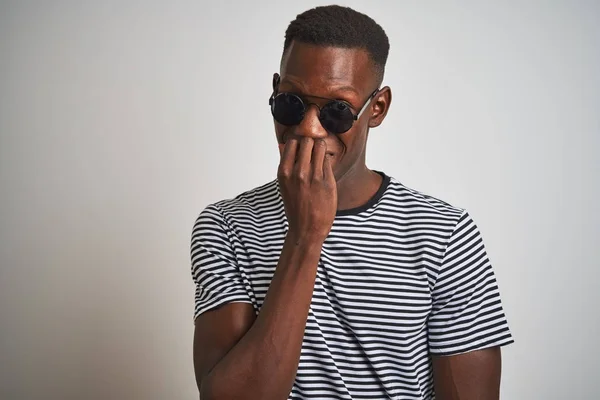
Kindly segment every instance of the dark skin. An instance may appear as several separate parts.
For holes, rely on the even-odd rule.
[[[350,104],[354,114],[358,112],[379,84],[373,65],[366,51],[354,49],[328,48],[326,52],[322,47],[293,43],[282,61],[280,83],[273,88],[279,92],[291,92],[299,95],[308,103],[313,103],[321,107],[331,99],[342,100]],[[384,86],[370,102],[368,108],[350,130],[340,135],[329,134],[318,121],[318,107],[310,106],[301,124],[297,126],[287,127],[275,122],[275,129],[281,153],[283,149],[283,143],[287,137],[307,137],[325,140],[328,154],[332,154],[331,160],[337,184],[339,210],[349,209],[363,205],[373,196],[381,184],[381,176],[368,169],[365,162],[367,137],[369,129],[379,126],[384,120],[391,102],[391,89]],[[274,75],[274,84],[278,79],[278,74]]]
[[[258,316],[250,304],[232,303],[200,315],[196,320],[194,340],[194,364],[201,400],[220,399],[285,399],[291,390],[296,373],[322,245],[330,231],[337,211],[361,206],[371,198],[381,185],[381,176],[368,169],[365,163],[366,144],[369,129],[381,125],[388,111],[391,101],[391,90],[384,86],[369,102],[366,109],[350,130],[340,135],[333,135],[324,130],[318,119],[318,109],[311,105],[300,125],[289,127],[274,123],[281,156],[278,176],[289,227],[280,258],[264,302]],[[314,46],[293,42],[282,58],[280,74],[274,76],[274,89],[280,92],[295,92],[306,101],[321,106],[331,99],[343,100],[350,104],[355,115],[379,84],[371,59],[364,50]],[[491,348],[448,357],[433,357],[435,391],[438,400],[490,400],[499,398],[500,368],[500,349]]]

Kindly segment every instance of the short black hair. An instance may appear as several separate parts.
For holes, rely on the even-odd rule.
[[[286,31],[283,53],[287,50],[293,41],[322,46],[329,46],[345,48],[360,48],[366,50],[375,66],[379,85],[382,81],[389,50],[389,41],[384,29],[370,17],[353,9],[336,5],[315,7],[300,14],[289,25]]]

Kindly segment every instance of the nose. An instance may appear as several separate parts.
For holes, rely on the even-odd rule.
[[[320,109],[316,104],[308,104],[305,113],[304,117],[300,123],[295,127],[294,134],[298,136],[306,137],[310,137],[314,139],[319,139],[326,138],[328,135],[327,131],[324,129],[319,119]]]

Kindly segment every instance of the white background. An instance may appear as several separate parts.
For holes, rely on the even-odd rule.
[[[192,367],[193,293],[189,259],[189,239],[194,218],[210,202],[230,197],[274,178],[278,157],[268,104],[272,73],[277,71],[286,25],[299,13],[319,2],[207,2],[197,1],[52,1],[0,1],[0,399],[197,399]],[[389,34],[391,49],[385,83],[393,88],[392,108],[383,126],[371,132],[367,163],[409,186],[468,209],[482,231],[495,270],[516,344],[504,349],[503,399],[598,399],[600,316],[598,305],[600,202],[600,3],[593,1],[440,1],[345,1],[374,18]]]

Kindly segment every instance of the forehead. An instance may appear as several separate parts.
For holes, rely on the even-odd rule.
[[[357,96],[362,96],[375,90],[375,73],[372,62],[366,50],[353,48],[326,47],[296,42],[292,42],[281,59],[281,82],[283,86],[291,85],[309,94],[317,96],[330,97],[332,93],[340,90],[349,92],[352,88]]]

